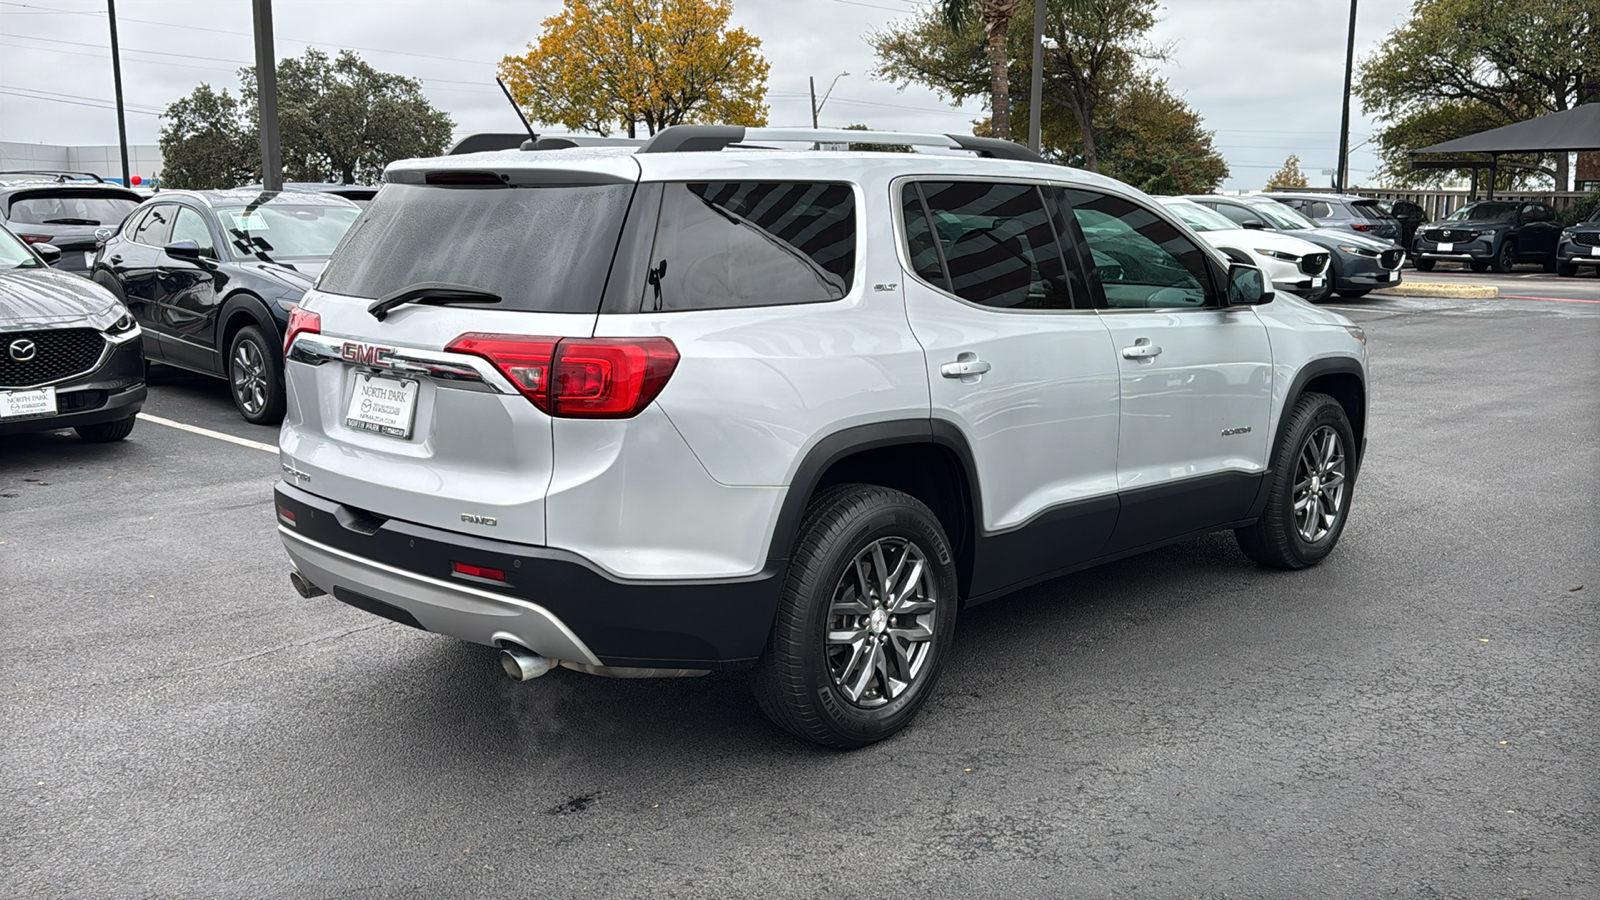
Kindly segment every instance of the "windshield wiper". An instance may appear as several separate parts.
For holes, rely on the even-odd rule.
[[[97,226],[102,224],[99,220],[83,218],[68,217],[70,218],[55,218],[42,220],[39,224],[66,225],[90,225]]]
[[[391,309],[409,303],[447,304],[452,303],[499,303],[503,299],[498,294],[469,286],[440,282],[421,282],[392,292],[372,302],[366,309],[379,321],[383,321]]]

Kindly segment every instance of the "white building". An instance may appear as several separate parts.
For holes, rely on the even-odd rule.
[[[0,141],[0,172],[20,170],[53,170],[94,173],[108,181],[121,182],[121,159],[119,146],[68,146]],[[128,149],[130,174],[139,177],[143,183],[148,183],[159,176],[163,163],[158,145],[130,145]]]

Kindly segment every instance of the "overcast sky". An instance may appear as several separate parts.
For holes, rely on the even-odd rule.
[[[1328,182],[1320,171],[1336,164],[1347,6],[1346,0],[1167,0],[1151,39],[1172,44],[1173,60],[1162,68],[1174,88],[1202,115],[1233,172],[1227,189],[1257,189],[1292,151],[1315,184]],[[458,135],[480,131],[514,131],[519,125],[493,81],[496,62],[536,38],[541,21],[561,8],[561,0],[273,0],[278,57],[299,55],[308,46],[355,49],[376,68],[420,78],[432,103],[452,115]],[[809,125],[807,77],[816,76],[819,95],[838,73],[845,72],[820,115],[824,127],[861,122],[881,129],[930,132],[967,131],[984,110],[975,101],[955,110],[926,88],[903,90],[869,77],[875,57],[863,37],[913,13],[929,0],[735,0],[734,22],[758,36],[771,66],[768,97],[771,125]],[[117,143],[105,0],[0,0],[0,141],[77,145]],[[160,109],[204,81],[238,90],[237,67],[253,63],[250,0],[119,0],[118,19],[130,143],[156,143]],[[1358,59],[1371,51],[1407,14],[1407,0],[1367,0],[1361,5],[1356,38]],[[1360,185],[1377,163],[1367,147],[1351,156],[1352,182]],[[1374,128],[1354,104],[1351,144],[1366,140]]]

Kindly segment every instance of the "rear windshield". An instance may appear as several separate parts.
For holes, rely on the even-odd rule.
[[[321,278],[319,290],[374,299],[421,282],[447,282],[493,292],[503,299],[495,308],[523,311],[592,313],[596,312],[634,185],[507,187],[416,185],[388,183],[343,240]]]
[[[1394,218],[1393,214],[1382,204],[1377,201],[1358,201],[1347,204],[1357,217],[1370,221],[1382,221]]]
[[[53,225],[117,226],[140,202],[119,196],[98,196],[73,192],[63,192],[59,194],[31,194],[13,199],[8,210],[8,217],[13,224]]]

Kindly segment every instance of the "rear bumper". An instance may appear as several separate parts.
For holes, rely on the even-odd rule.
[[[276,488],[280,534],[289,557],[302,576],[338,600],[405,624],[487,646],[515,642],[552,659],[619,668],[696,669],[720,670],[747,666],[761,653],[774,617],[783,572],[780,564],[743,579],[691,580],[619,580],[578,555],[555,549],[490,540],[392,519],[380,520],[280,481]],[[454,561],[503,571],[505,583],[455,574]]]

